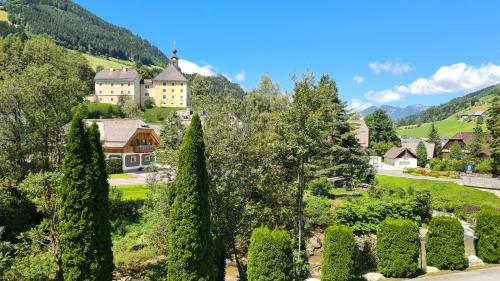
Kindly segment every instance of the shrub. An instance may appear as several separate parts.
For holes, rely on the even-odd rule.
[[[495,263],[500,263],[500,213],[493,209],[485,209],[478,212],[477,217],[477,224],[476,231],[479,238],[476,242],[476,251],[478,256],[486,262]]]
[[[418,270],[419,244],[419,234],[417,225],[409,220],[395,219],[385,219],[379,226],[377,244],[377,255],[379,260],[378,267],[378,271],[389,277],[410,277],[415,275]]]
[[[328,179],[323,177],[313,180],[308,183],[307,187],[311,192],[313,195],[327,197],[329,194],[330,188],[332,187]]]
[[[154,107],[154,101],[151,97],[147,97],[144,101],[144,108],[146,109],[150,109]]]
[[[465,267],[464,260],[465,253],[464,244],[464,231],[458,219],[445,216],[438,216],[433,218],[430,223],[426,241],[427,260],[427,264],[442,269],[449,269],[453,270],[458,269],[462,269]]]
[[[319,197],[310,197],[305,204],[304,212],[306,220],[306,228],[310,230],[320,227],[325,227],[333,223],[333,216],[330,203],[328,199]]]
[[[475,170],[479,173],[486,173],[484,174],[491,173],[493,170],[493,159],[491,158],[487,158],[485,159],[484,159],[476,166]]]
[[[358,202],[345,204],[337,206],[335,210],[335,222],[338,224],[346,225],[351,227],[355,233],[376,233],[378,225],[386,218],[397,218],[414,220],[420,222],[421,218],[418,213],[422,211],[423,207],[415,201],[413,197],[409,198],[392,200],[374,200],[360,205]]]
[[[290,238],[286,232],[281,230],[270,230],[266,227],[259,227],[261,228],[254,229],[250,241],[250,245],[248,253],[248,260],[247,273],[249,281],[286,281],[293,280],[293,268],[292,251]]]
[[[343,281],[352,280],[354,276],[354,262],[356,250],[356,244],[352,230],[346,226],[332,226],[327,228],[325,232],[323,256],[324,258],[321,270],[321,281]]]
[[[106,170],[107,174],[118,174],[123,172],[122,165],[122,159],[118,158],[111,158],[105,160],[106,164]]]
[[[431,169],[437,171],[441,171],[443,167],[443,161],[439,158],[432,158],[429,163]]]

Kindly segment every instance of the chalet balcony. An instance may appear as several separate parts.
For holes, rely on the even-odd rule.
[[[137,146],[133,146],[133,149],[134,153],[149,153],[154,151],[155,149],[153,145],[135,145]]]

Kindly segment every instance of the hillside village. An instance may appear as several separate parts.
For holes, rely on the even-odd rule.
[[[263,73],[257,83],[246,81],[243,69],[234,77],[213,66],[211,75],[201,74],[180,63],[185,54],[206,46],[173,47],[168,57],[161,49],[125,28],[109,23],[78,3],[66,0],[0,0],[0,280],[11,281],[318,281],[445,280],[495,280],[500,273],[500,82],[494,79],[434,106],[389,106],[377,101],[360,113],[345,100],[349,88],[342,75],[308,71],[289,77],[291,89],[282,83],[282,73]],[[413,70],[403,62],[383,61],[365,65],[373,79],[392,80]],[[368,74],[357,73],[350,83],[359,88]],[[273,60],[261,60],[261,67],[271,67]],[[189,30],[189,25],[181,23],[178,30]],[[317,60],[316,49],[307,55]],[[226,4],[231,12],[237,3]],[[271,5],[263,7],[276,13]],[[178,7],[174,0],[168,7]]]

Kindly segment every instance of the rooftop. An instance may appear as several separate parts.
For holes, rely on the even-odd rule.
[[[116,69],[112,68],[108,69],[104,69],[98,72],[95,77],[95,80],[111,80],[115,81],[118,80],[127,81],[131,81],[136,80],[136,79],[141,77],[137,72],[136,70],[128,68],[124,67],[126,68],[120,69]]]

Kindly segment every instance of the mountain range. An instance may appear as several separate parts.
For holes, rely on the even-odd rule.
[[[373,112],[378,109],[380,109],[385,110],[390,117],[395,121],[403,118],[408,116],[417,114],[429,108],[429,106],[427,106],[420,104],[412,104],[414,105],[410,105],[403,107],[398,107],[389,105],[375,106],[371,106],[361,111],[360,113],[363,117]]]

